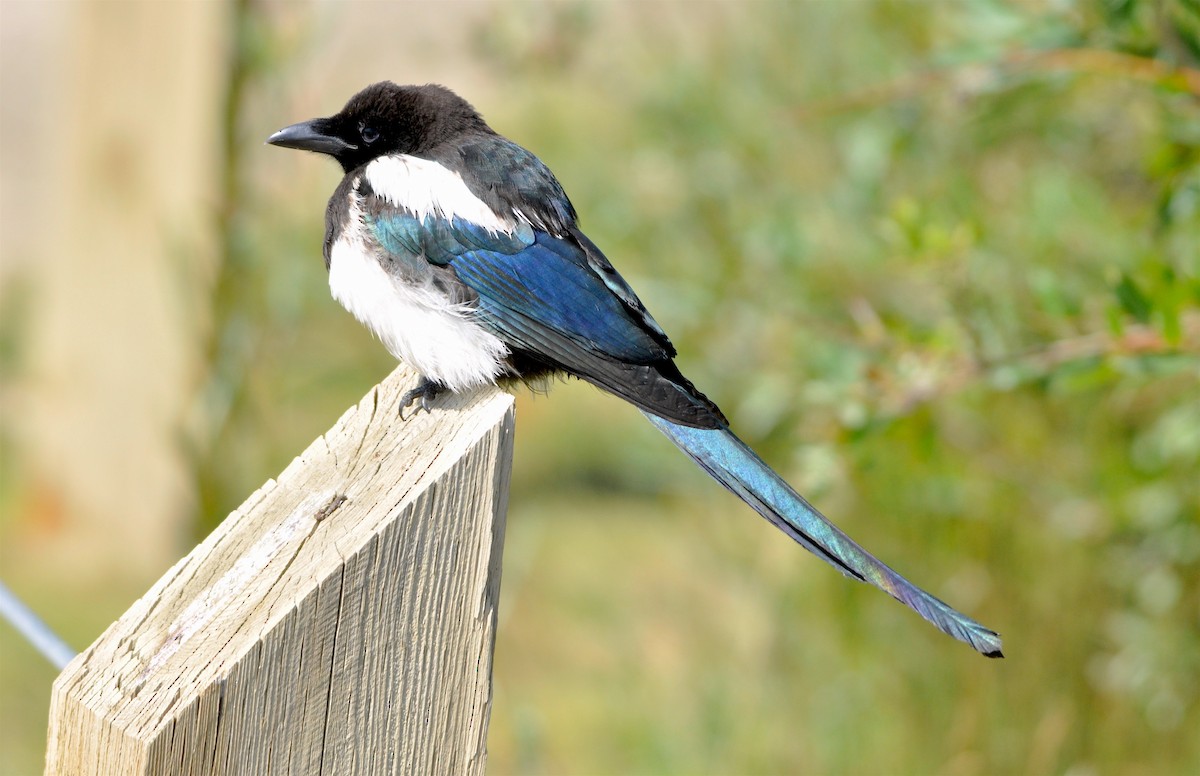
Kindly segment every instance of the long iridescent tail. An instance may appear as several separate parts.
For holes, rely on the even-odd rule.
[[[644,413],[669,439],[715,479],[804,547],[846,575],[875,585],[914,610],[946,634],[967,643],[987,657],[1003,657],[999,635],[911,583],[870,554],[830,522],[790,486],[728,428],[705,429],[682,426],[648,413]]]

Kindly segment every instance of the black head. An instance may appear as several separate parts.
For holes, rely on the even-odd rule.
[[[266,142],[279,146],[319,152],[334,156],[346,173],[380,156],[393,153],[419,155],[466,132],[492,132],[471,105],[448,89],[439,85],[400,86],[390,82],[380,82],[367,87],[352,97],[340,112],[330,117],[314,119],[287,127],[270,136]]]

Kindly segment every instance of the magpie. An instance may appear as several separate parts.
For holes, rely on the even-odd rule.
[[[554,174],[529,151],[495,132],[469,103],[442,85],[403,86],[381,81],[355,94],[337,114],[288,126],[268,137],[268,144],[331,155],[345,172],[327,205],[323,253],[332,296],[380,339],[389,352],[422,374],[417,387],[402,399],[401,408],[427,409],[442,391],[460,392],[488,384],[540,381],[550,375],[573,375],[631,403],[703,470],[801,545],[845,575],[880,587],[943,631],[989,657],[1002,657],[999,635],[907,581],[836,528],[731,431],[726,415],[679,372],[671,340],[601,250],[579,228],[574,208]]]

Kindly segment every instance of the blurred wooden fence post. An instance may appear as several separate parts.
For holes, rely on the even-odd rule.
[[[512,397],[493,390],[439,399],[435,410],[400,421],[397,400],[413,383],[413,374],[397,369],[274,480],[267,482],[62,672],[53,689],[46,773],[51,774],[394,774],[483,773],[491,694],[491,670],[513,426]]]

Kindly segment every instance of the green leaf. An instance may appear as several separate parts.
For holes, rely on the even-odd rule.
[[[1152,309],[1150,301],[1129,275],[1123,273],[1114,291],[1121,307],[1125,312],[1140,322],[1144,323],[1148,322]]]

